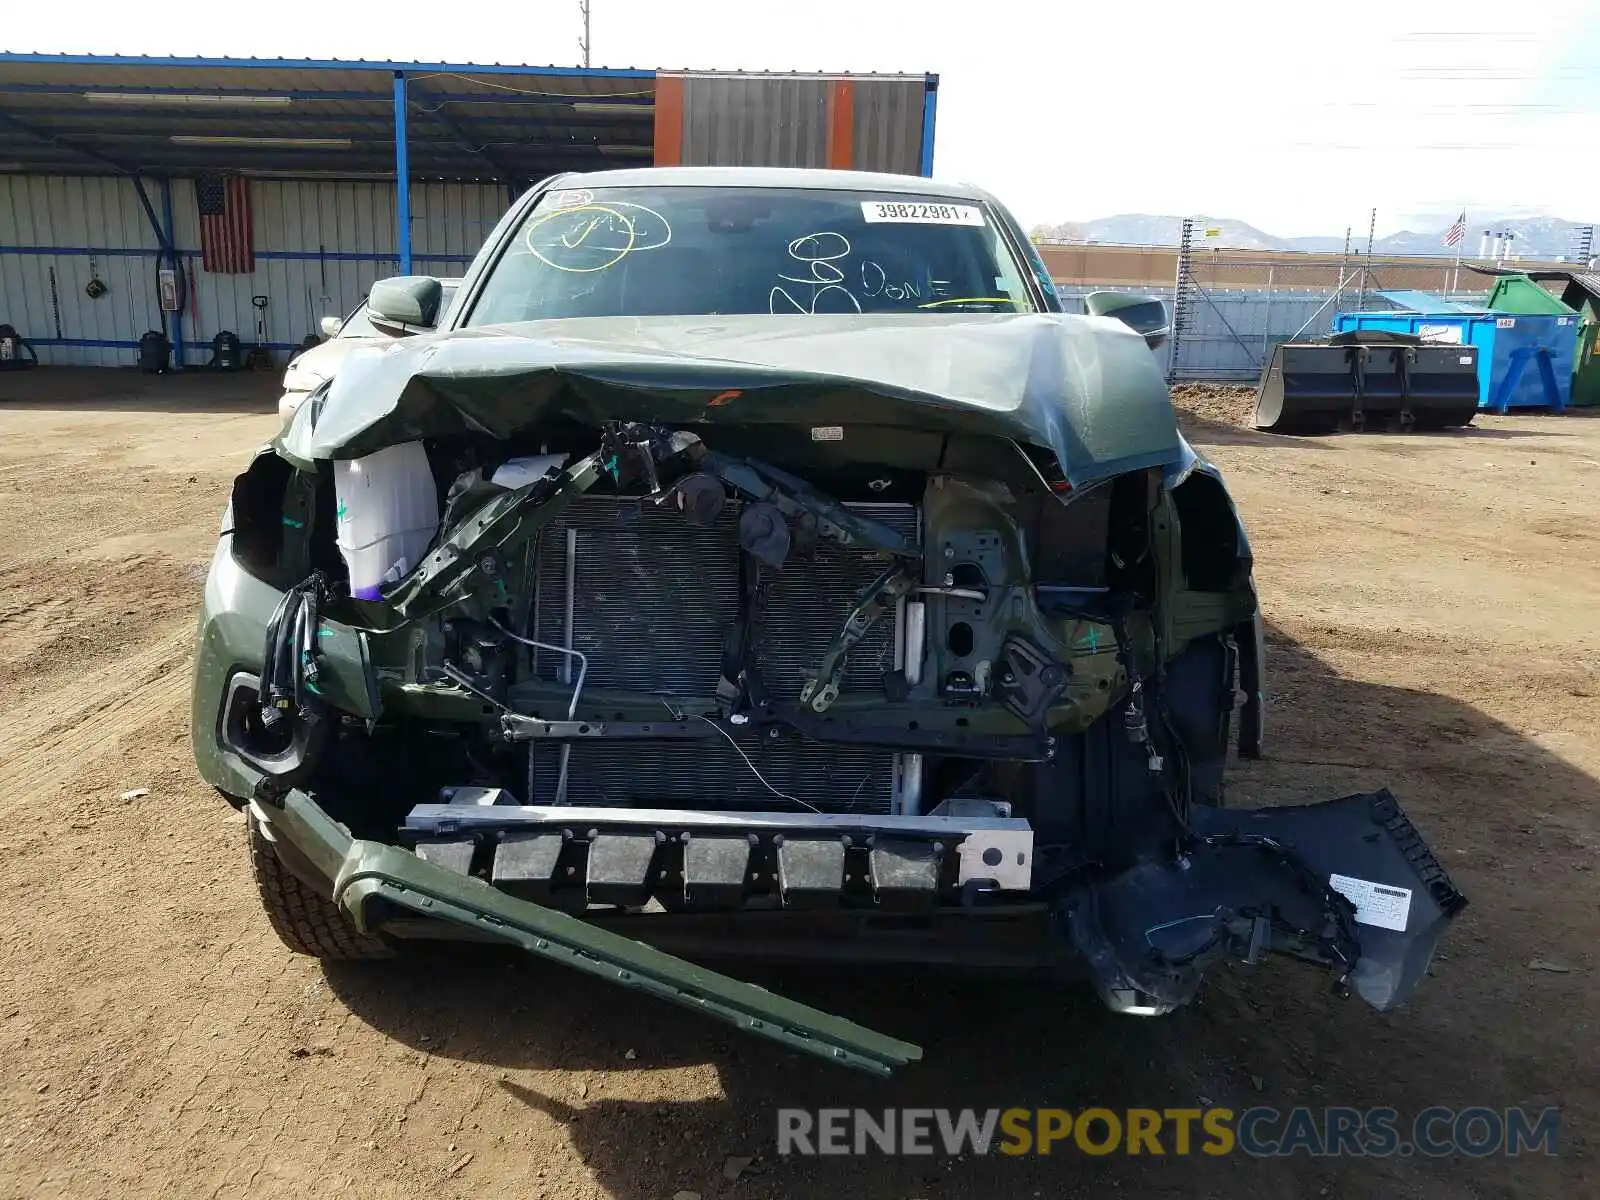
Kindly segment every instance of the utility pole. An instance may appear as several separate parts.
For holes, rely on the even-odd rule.
[[[1594,224],[1579,228],[1574,260],[1584,270],[1590,269],[1590,263],[1594,252],[1595,230]]]
[[[591,64],[590,11],[591,5],[590,0],[579,0],[583,26],[583,35],[579,42],[582,53],[582,65],[587,69]]]
[[[1366,250],[1366,257],[1363,263],[1358,308],[1364,310],[1366,304],[1370,269],[1375,234],[1376,208],[1372,208],[1369,218],[1369,229]]]
[[[1189,324],[1190,300],[1193,289],[1191,261],[1194,219],[1185,217],[1182,221],[1177,257],[1172,306],[1167,382],[1169,386],[1176,380],[1180,366],[1180,347]]]

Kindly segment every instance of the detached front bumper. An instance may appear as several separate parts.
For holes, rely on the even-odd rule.
[[[1227,955],[1253,962],[1273,951],[1320,963],[1380,1011],[1400,1003],[1421,981],[1442,930],[1466,903],[1389,792],[1383,791],[1302,807],[1253,810],[1195,809],[1188,849],[1176,858],[1147,862],[1045,898],[1055,908],[1057,929],[1086,961],[1101,997],[1116,1011],[1145,1015],[1165,1012],[1191,1000],[1207,967]],[[921,1056],[921,1048],[719,974],[557,909],[516,897],[467,872],[470,854],[433,854],[483,833],[499,839],[493,805],[477,808],[475,822],[447,806],[429,806],[413,820],[453,839],[419,844],[420,854],[383,842],[355,839],[305,793],[292,788],[278,797],[251,801],[257,820],[290,869],[330,891],[333,901],[363,933],[416,924],[418,918],[445,923],[469,938],[506,942],[533,954],[716,1017],[738,1028],[834,1062],[881,1076]],[[640,828],[662,814],[571,810],[590,845]],[[504,815],[520,835],[555,818],[547,810],[512,810]],[[747,834],[751,846],[781,833],[772,813],[764,831]],[[1008,890],[987,879],[983,890]]]
[[[288,842],[303,869],[333,880],[332,899],[362,932],[376,932],[390,913],[414,915],[446,922],[616,983],[701,1012],[794,1049],[880,1076],[921,1057],[920,1048],[703,968],[558,911],[515,898],[475,878],[425,860],[402,848],[352,837],[305,793],[293,788],[274,801],[252,800],[253,812],[273,842]]]

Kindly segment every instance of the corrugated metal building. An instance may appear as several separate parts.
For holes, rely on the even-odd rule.
[[[348,313],[377,278],[398,273],[460,274],[516,193],[559,171],[656,164],[829,166],[931,175],[937,77],[695,73],[497,65],[0,54],[0,323],[14,326],[46,363],[130,365],[146,330],[166,332],[179,365],[204,365],[217,332],[231,329],[248,346],[261,339],[281,360],[317,329],[321,316]],[[225,174],[245,177],[251,270],[208,269],[202,257],[202,182]],[[158,272],[168,273],[165,314]]]

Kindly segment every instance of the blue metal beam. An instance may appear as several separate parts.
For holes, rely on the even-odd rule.
[[[923,177],[931,177],[933,172],[937,95],[937,77],[929,77],[924,94],[922,138],[920,172]]]
[[[552,76],[556,77],[654,79],[657,73],[654,69],[561,67],[553,65],[414,63],[381,60],[347,60],[133,56],[0,52],[0,63],[171,68],[311,70],[406,72],[434,72],[455,74]]]
[[[31,104],[11,110],[27,118],[68,118],[86,122],[125,121],[146,121],[188,125],[200,123],[230,124],[243,120],[253,125],[260,123],[380,125],[387,129],[392,122],[391,95],[367,97],[383,111],[363,112],[298,111],[290,107],[256,111],[255,106],[188,107],[172,105],[151,105],[103,106]],[[592,126],[614,125],[629,128],[644,121],[629,114],[612,115],[569,111],[543,117],[553,123]],[[450,114],[440,111],[449,98],[437,93],[426,93],[427,105],[413,99],[411,109],[428,116],[451,120]],[[498,125],[520,125],[530,119],[525,111],[500,114],[473,113],[473,120]],[[650,117],[650,110],[646,107],[641,116]],[[420,91],[412,80],[413,93]]]
[[[348,153],[352,147],[358,148],[369,145],[389,146],[391,138],[375,131],[370,135],[363,133],[305,133],[304,138],[323,138],[329,141],[347,142],[351,145],[318,145],[314,144],[253,146],[247,143],[216,143],[230,150],[289,150],[310,155],[332,152]],[[98,128],[92,131],[85,129],[73,131],[86,137],[107,141],[142,141],[159,145],[179,145],[188,150],[205,149],[205,144],[184,146],[180,143],[170,143],[168,133],[145,130]],[[600,141],[582,142],[549,141],[536,143],[502,142],[497,144],[526,145],[536,149],[581,149],[601,145]],[[236,128],[225,133],[196,132],[193,136],[254,137],[302,139],[288,131],[239,134]],[[459,147],[456,136],[423,136],[410,138],[413,145]]]
[[[171,179],[163,178],[160,182],[162,194],[164,225],[164,258],[178,275],[177,295],[181,302],[187,298],[187,280],[183,261],[176,251],[175,226]],[[170,337],[173,350],[173,363],[180,373],[185,367],[185,347],[183,331],[185,305],[180,303],[179,310],[170,314],[172,327]],[[163,312],[164,324],[168,314]]]
[[[0,244],[0,256],[49,257],[53,256],[98,257],[130,257],[161,258],[163,251],[157,248],[26,245],[22,244]],[[398,254],[375,252],[297,250],[256,250],[254,257],[261,260],[308,261],[397,262]],[[473,257],[469,254],[414,253],[412,261],[465,264],[471,262]],[[198,257],[201,251],[194,249],[177,249],[178,257]]]
[[[394,137],[397,193],[397,217],[400,272],[403,276],[412,274],[411,214],[410,209],[407,116],[407,80],[404,72],[396,70],[393,75],[394,103]]]
[[[139,342],[135,340],[99,339],[77,338],[51,338],[29,337],[29,343],[36,346],[55,346],[77,348],[139,349]],[[297,351],[302,348],[299,343],[270,341],[260,343],[270,349],[290,351]]]
[[[81,96],[87,93],[107,93],[145,96],[198,94],[237,97],[287,97],[293,100],[333,100],[363,102],[385,105],[390,103],[389,91],[341,90],[314,90],[279,88],[220,88],[205,86],[87,85],[7,82],[0,84],[0,92],[35,95],[64,95]]]
[[[284,88],[100,88],[87,88],[50,83],[0,83],[0,92],[24,96],[82,96],[86,93],[132,96],[282,96],[293,101],[337,101],[382,106],[382,112],[300,112],[243,104],[236,109],[203,107],[155,106],[128,100],[124,106],[31,106],[21,110],[27,115],[60,115],[64,117],[123,117],[127,115],[218,118],[247,116],[252,120],[389,120],[390,93],[374,91],[291,91]],[[554,107],[591,102],[586,96],[529,96],[525,94],[493,96],[477,91],[430,91],[428,98],[441,104],[509,104],[514,107],[541,104]],[[563,112],[562,120],[608,125],[646,119],[654,114],[654,99],[615,99],[605,96],[594,101],[639,110],[634,112]],[[522,120],[522,114],[488,118],[488,120]]]

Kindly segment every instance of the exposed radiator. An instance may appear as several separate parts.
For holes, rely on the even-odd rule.
[[[738,504],[731,501],[711,527],[692,526],[674,509],[607,497],[581,497],[542,532],[534,561],[535,626],[539,640],[573,646],[589,657],[585,686],[708,698],[715,694],[727,632],[737,623],[739,604]],[[798,807],[774,796],[725,739],[691,743],[574,743],[570,755],[567,800],[577,804],[645,804],[769,810]],[[864,588],[887,564],[872,555],[821,543],[810,558],[790,557],[781,570],[769,573],[755,662],[771,696],[794,701]],[[893,787],[895,757],[891,752],[814,745],[790,735],[776,742],[751,737],[740,746],[773,788],[828,811],[887,812]],[[897,632],[892,617],[879,623],[852,651],[842,683],[844,690],[877,690],[894,663]],[[851,508],[914,538],[918,532],[915,505],[858,503]],[[553,744],[536,750],[534,787],[541,803],[555,794],[560,751]],[[563,656],[540,653],[537,672],[547,679],[565,679]]]

